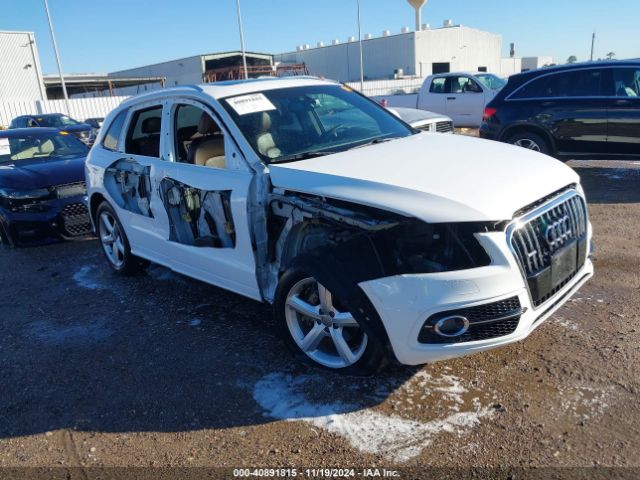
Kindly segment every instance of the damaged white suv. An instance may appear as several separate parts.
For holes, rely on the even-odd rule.
[[[284,338],[300,358],[336,370],[358,374],[374,372],[390,358],[411,365],[452,358],[512,343],[525,338],[594,274],[590,254],[591,233],[586,202],[576,173],[551,157],[508,145],[460,136],[418,132],[371,100],[342,85],[312,78],[228,82],[168,89],[129,99],[110,114],[87,160],[86,173],[91,216],[107,260],[116,272],[131,273],[152,261],[189,276],[272,305]]]

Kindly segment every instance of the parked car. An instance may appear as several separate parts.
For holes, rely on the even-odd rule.
[[[108,265],[118,273],[133,273],[149,260],[203,281],[273,305],[279,331],[298,358],[346,373],[374,373],[390,356],[407,365],[453,358],[522,340],[566,302],[594,273],[590,253],[591,229],[579,177],[567,166],[539,153],[475,138],[417,132],[377,103],[339,84],[310,77],[229,82],[167,89],[126,100],[110,114],[85,164],[90,211]]]
[[[511,77],[507,85],[485,109],[484,120],[480,132],[481,137],[513,144],[563,158],[588,157],[640,157],[640,61],[613,61],[605,62],[574,64],[528,72]]]
[[[91,144],[91,139],[92,127],[88,124],[79,122],[66,115],[58,113],[34,115],[25,115],[14,118],[10,124],[10,128],[23,128],[42,127],[63,129],[68,132],[74,135],[86,144]]]
[[[482,121],[484,108],[496,95],[507,82],[491,73],[448,73],[429,76],[424,82],[417,95],[398,95],[381,97],[388,107],[405,107],[421,109],[445,115],[452,119],[455,127],[479,127]]]
[[[86,205],[86,188],[84,178],[84,162],[89,149],[73,135],[51,128],[0,130],[0,242],[11,246],[44,243],[62,239],[71,239],[92,233]]]
[[[454,133],[453,120],[445,115],[444,115],[417,109],[399,107],[401,108],[389,108],[390,111],[414,128],[424,131],[439,133]]]
[[[84,123],[90,125],[92,128],[90,137],[89,142],[92,145],[97,137],[98,134],[102,126],[104,121],[104,117],[94,117],[90,118],[84,119]]]

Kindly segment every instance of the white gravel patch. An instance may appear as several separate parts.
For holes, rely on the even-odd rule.
[[[96,277],[95,266],[88,265],[84,265],[73,275],[73,279],[80,287],[91,290],[102,290],[107,288],[104,284],[100,283]]]
[[[275,372],[264,377],[254,385],[253,396],[257,403],[266,411],[265,415],[281,420],[292,421],[304,421],[344,438],[355,448],[365,453],[381,455],[387,459],[398,463],[405,462],[418,455],[439,435],[444,433],[461,435],[480,424],[481,419],[491,415],[492,411],[474,402],[474,410],[454,413],[446,412],[444,417],[426,422],[413,421],[397,416],[390,416],[371,409],[365,409],[357,404],[331,403],[315,403],[307,399],[304,394],[305,386],[311,378],[307,376],[294,377]],[[460,384],[454,382],[453,386],[443,387],[443,394],[456,397],[462,393]]]

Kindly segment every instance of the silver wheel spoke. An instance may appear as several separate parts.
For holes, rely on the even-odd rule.
[[[336,313],[333,319],[335,325],[351,327],[359,327],[359,325],[352,315],[348,313]]]
[[[113,230],[113,224],[111,224],[109,216],[105,213],[101,213],[100,219],[103,225],[109,234],[112,234]]]
[[[301,299],[298,295],[290,297],[287,301],[287,306],[302,315],[315,319],[320,319],[319,309],[317,306],[313,306]]]
[[[307,352],[315,350],[320,342],[324,337],[324,326],[321,324],[316,324],[307,334],[302,341],[300,346],[303,351]]]
[[[342,328],[337,329],[333,328],[331,330],[331,337],[333,341],[335,347],[338,353],[343,360],[349,364],[355,363],[354,355],[346,341],[343,336]]]
[[[115,248],[119,254],[119,258],[124,256],[125,249],[121,239],[122,238],[118,236],[114,241],[114,244]]]
[[[333,304],[333,300],[331,292],[325,287],[318,282],[318,293],[321,306],[322,310],[324,314],[328,314],[334,310]]]

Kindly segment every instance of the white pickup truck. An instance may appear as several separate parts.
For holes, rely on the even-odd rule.
[[[485,106],[489,103],[504,86],[506,81],[490,73],[447,73],[429,76],[425,81],[417,94],[401,95],[395,95],[376,97],[377,101],[388,107],[399,108],[416,108],[446,115],[453,120],[455,127],[469,127],[476,128],[480,126]]]

